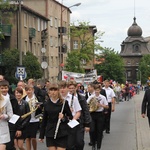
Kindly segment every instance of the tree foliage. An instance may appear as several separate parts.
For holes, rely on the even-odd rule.
[[[78,49],[71,49],[71,52],[68,53],[68,57],[67,57],[65,66],[65,70],[75,72],[84,72],[83,64],[82,63],[83,61],[87,63],[91,61],[93,58],[94,52],[97,48],[97,45],[95,43],[96,40],[102,38],[100,37],[104,34],[102,32],[98,32],[94,34],[93,31],[89,31],[91,30],[90,26],[91,27],[88,22],[78,22],[78,26],[75,25],[75,23],[71,24],[70,29],[70,34],[69,32],[70,37],[77,40],[78,42]]]
[[[5,25],[9,23],[10,18],[14,10],[15,11],[17,7],[18,6],[12,5],[10,5],[10,0],[0,0],[0,40],[4,39],[5,38],[3,34],[1,33],[3,33],[3,29],[1,25]]]
[[[3,59],[3,63],[5,67],[5,75],[7,79],[11,82],[13,82],[13,83],[17,81],[15,78],[16,67],[19,66],[19,51],[15,49],[10,50],[8,49],[6,50],[4,50],[3,54],[2,52]],[[32,78],[37,79],[42,77],[42,71],[40,66],[40,62],[39,64],[37,57],[32,54],[31,52],[27,52],[26,55],[23,55],[23,66],[25,67],[27,75],[27,79]]]
[[[141,59],[141,62],[140,60],[138,71],[139,69],[138,74],[138,81],[140,78],[140,74],[141,76],[141,80],[142,84],[145,84],[150,76],[150,54],[148,54],[144,55]]]
[[[101,50],[101,54],[99,56],[100,61],[101,59],[101,63],[96,65],[95,64],[95,69],[97,69],[98,74],[102,75],[104,79],[111,79],[120,83],[123,83],[125,80],[125,76],[124,74],[125,72],[123,60],[118,53],[113,50],[114,49],[109,48],[105,48]]]
[[[67,65],[65,67],[66,70],[72,72],[84,73],[84,70],[82,66],[81,67],[80,56],[81,56],[79,52],[73,51],[69,53],[68,52],[68,56],[66,62],[67,60]]]

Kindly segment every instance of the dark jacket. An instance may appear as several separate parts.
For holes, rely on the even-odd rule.
[[[107,97],[105,89],[101,89],[100,94],[106,97],[107,100]]]
[[[34,93],[37,98],[39,102],[44,102],[45,100],[45,96],[41,89],[35,86],[34,87]]]
[[[77,97],[79,101],[80,105],[82,109],[80,119],[80,124],[84,126],[85,127],[90,127],[90,124],[92,120],[91,121],[91,116],[89,110],[85,96],[84,96],[79,93],[77,93],[77,96],[79,97]]]
[[[10,101],[12,106],[13,112],[13,114],[17,114],[18,110],[18,102],[14,95],[10,94],[9,93]],[[9,130],[12,131],[16,131],[16,125],[15,124],[9,123]]]
[[[12,104],[13,113],[16,114],[18,110],[18,102],[14,95],[10,94],[9,93],[10,98],[11,106]]]
[[[28,124],[31,118],[31,115],[27,116],[27,117],[23,119],[20,117],[16,124],[16,130],[22,130],[20,131],[24,130],[24,129]],[[24,100],[22,100],[20,106],[19,104],[19,109],[17,113],[16,114],[20,116],[24,115],[25,114],[30,112],[30,108],[29,107],[28,102],[27,102]]]
[[[91,94],[87,91],[85,93],[85,98],[87,101],[88,98]]]
[[[35,116],[36,116],[42,113],[44,111],[42,111],[44,106],[43,105],[42,103],[39,108],[35,111]],[[27,95],[22,99],[26,101],[26,99]],[[37,97],[38,102],[40,102],[38,98]]]
[[[39,138],[42,139],[44,139],[44,134],[47,137],[54,137],[55,132],[58,119],[59,114],[61,111],[62,107],[62,103],[59,102],[61,101],[57,101],[57,103],[53,103],[50,99],[44,104],[44,111],[43,118],[40,130],[40,134]],[[67,124],[68,123],[68,119],[66,120],[67,119],[63,120],[65,119],[61,120],[61,122],[59,126],[58,131],[57,137],[63,137],[68,135],[68,131],[67,129],[69,128]],[[65,105],[64,108],[63,113],[66,119],[67,118],[72,119],[73,117],[71,112],[67,101],[65,101]]]
[[[107,99],[107,97],[105,89],[101,89],[100,94],[106,97],[106,101]],[[104,108],[103,112],[105,113],[103,114],[107,114],[108,113],[108,109]]]
[[[141,114],[146,114],[146,109],[147,111],[147,116],[150,117],[150,89],[148,89],[147,91],[146,89],[143,99],[141,109]]]

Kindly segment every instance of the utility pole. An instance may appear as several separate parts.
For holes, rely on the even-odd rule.
[[[140,74],[140,82],[141,86],[142,84],[141,81],[142,83],[141,78],[141,70],[139,70]]]
[[[61,79],[62,70],[63,56],[62,48],[63,42],[63,13],[65,9],[68,9],[66,8],[63,8],[63,0],[62,0],[61,5],[61,11],[60,26],[60,31],[59,36],[60,34],[60,44],[59,48],[60,46],[58,54],[59,58],[59,72],[58,77],[60,81]],[[69,7],[68,8],[71,8],[72,7],[81,5],[81,3],[77,3]]]
[[[22,28],[21,14],[21,0],[19,0],[19,14],[18,12],[19,16],[19,27],[18,32],[19,30],[18,35],[18,42],[19,56],[19,65],[22,66],[22,33],[21,26]]]

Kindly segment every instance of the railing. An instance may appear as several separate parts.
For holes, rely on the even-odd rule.
[[[30,38],[34,38],[36,35],[36,30],[33,28],[29,28],[29,36]]]
[[[11,36],[11,25],[5,25],[1,24],[0,27],[0,33],[1,33],[5,36]]]

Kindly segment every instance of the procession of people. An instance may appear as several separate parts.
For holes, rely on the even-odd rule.
[[[92,150],[100,150],[102,143],[104,134],[102,133],[110,134],[111,124],[111,112],[115,112],[115,104],[120,102],[124,96],[124,101],[130,99],[129,93],[123,96],[122,96],[121,92],[129,85],[122,88],[117,82],[116,86],[112,86],[109,80],[106,80],[102,83],[95,81],[88,84],[86,89],[82,83],[78,83],[74,80],[64,81],[60,81],[56,83],[46,81],[45,86],[41,87],[41,85],[35,83],[34,79],[30,79],[26,82],[22,81],[18,81],[17,86],[13,92],[10,87],[9,82],[5,80],[4,76],[0,75],[0,150],[37,150],[37,142],[41,142],[46,141],[46,147],[50,150],[84,150],[84,143],[85,145],[84,136],[85,132],[89,132],[89,144]],[[39,137],[37,137],[38,133],[39,131]]]

